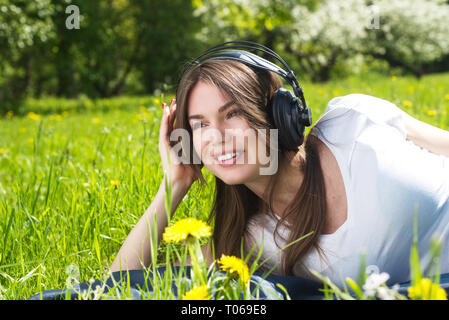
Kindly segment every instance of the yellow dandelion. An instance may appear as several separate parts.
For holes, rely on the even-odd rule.
[[[393,75],[391,79],[392,81],[396,81],[397,79],[397,77]]]
[[[221,265],[220,268],[228,273],[231,277],[235,277],[236,276],[240,278],[244,284],[248,284],[247,283],[250,277],[248,267],[243,260],[234,256],[229,256],[222,254],[221,258],[217,261]]]
[[[430,116],[435,116],[437,115],[437,111],[435,110],[428,110],[427,109],[426,114]]]
[[[34,143],[34,138],[30,137],[32,138],[28,138],[27,141],[29,143]]]
[[[448,100],[449,100],[449,93],[445,95],[445,99]]]
[[[96,123],[97,124],[101,122],[101,119],[97,117],[95,117],[91,119],[92,121],[92,123]]]
[[[208,292],[208,287],[205,285],[201,285],[203,286],[195,287],[187,292],[182,296],[182,300],[210,300],[211,298]]]
[[[413,105],[413,103],[412,102],[408,100],[404,100],[402,103],[404,107],[412,107]]]
[[[447,295],[445,290],[436,284],[431,282],[430,278],[423,278],[420,282],[408,288],[408,294],[411,299],[432,300],[447,300]]]
[[[153,99],[155,100],[153,100],[156,105],[159,105],[161,103],[160,99],[156,98]]]
[[[29,112],[27,115],[27,117],[35,121],[39,121],[41,117],[41,116],[33,112]]]
[[[60,121],[62,120],[62,116],[58,114],[53,114],[49,116],[50,121],[51,120],[55,120]]]
[[[198,220],[194,218],[185,218],[178,221],[173,225],[165,229],[163,236],[163,240],[166,242],[178,242],[183,241],[191,237],[199,238],[204,237],[209,237],[211,234],[211,228],[205,222]]]
[[[11,110],[7,112],[5,117],[8,119],[12,118],[14,114],[15,113]]]
[[[340,93],[341,92],[337,89],[335,89],[332,91],[332,95],[334,96],[338,96]]]
[[[119,181],[120,180],[111,180],[110,183],[110,185],[116,188],[118,187]]]
[[[7,149],[5,148],[0,148],[0,155],[3,154],[5,154],[7,151]]]

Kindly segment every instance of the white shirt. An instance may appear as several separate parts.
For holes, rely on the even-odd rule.
[[[416,205],[418,228],[418,246],[422,271],[429,266],[430,244],[433,235],[440,235],[443,242],[441,261],[441,273],[449,273],[449,158],[431,153],[406,139],[406,133],[403,116],[404,112],[395,105],[385,100],[362,94],[351,94],[346,96],[334,98],[329,103],[324,113],[309,133],[316,136],[325,143],[337,160],[344,182],[347,198],[347,219],[335,233],[320,236],[319,244],[329,262],[328,266],[313,249],[303,260],[304,265],[327,277],[341,288],[347,276],[357,281],[361,265],[361,253],[365,254],[366,264],[377,266],[380,272],[387,272],[390,276],[388,285],[410,280],[409,258],[413,239],[413,224]],[[264,252],[262,260],[277,252],[286,243],[276,237],[279,247],[273,242],[273,233],[277,218],[259,214],[250,221],[248,230],[260,245],[264,234]],[[294,269],[295,276],[306,276],[297,263]],[[278,253],[268,263],[269,268],[279,261],[280,257]],[[280,234],[286,238],[288,227],[283,225]],[[247,242],[247,248],[255,244]],[[274,272],[279,273],[279,265]]]

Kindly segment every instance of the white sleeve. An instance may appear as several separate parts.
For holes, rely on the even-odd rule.
[[[398,130],[403,137],[406,138],[407,134],[405,126],[405,119],[408,115],[402,110],[394,104],[386,100],[368,95],[362,94],[350,94],[348,95],[334,98],[329,102],[325,112],[327,112],[337,108],[351,109],[364,115],[374,122],[378,124],[390,126]]]

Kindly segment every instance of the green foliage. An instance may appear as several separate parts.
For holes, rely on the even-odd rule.
[[[127,235],[151,202],[158,189],[163,176],[158,149],[159,125],[162,114],[161,103],[170,101],[171,94],[162,96],[126,97],[92,100],[85,98],[84,102],[52,98],[29,100],[22,111],[25,117],[10,114],[0,119],[0,236],[0,297],[7,299],[24,299],[39,291],[64,287],[66,283],[66,267],[72,264],[79,268],[79,282],[106,276],[107,270]],[[358,92],[374,95],[396,103],[402,109],[419,119],[444,129],[449,130],[449,74],[426,76],[419,80],[412,77],[391,78],[370,73],[366,78],[355,77],[323,84],[302,82],[308,105],[312,108],[314,124],[322,114],[329,100],[335,96]],[[173,221],[188,216],[206,220],[211,206],[214,188],[201,188],[195,182],[174,213]],[[206,170],[202,172],[209,185],[213,186],[214,177]]]
[[[122,94],[126,89],[128,94],[140,94],[162,89],[164,83],[174,84],[177,80],[181,62],[187,59],[199,50],[198,43],[194,38],[195,32],[200,27],[192,15],[193,7],[189,1],[120,0],[110,1],[70,0],[63,2],[55,0],[26,1],[12,0],[1,0],[0,5],[0,44],[2,48],[0,55],[0,114],[12,109],[16,114],[25,98],[52,95],[74,98],[81,94],[86,95],[91,98],[104,98]],[[64,11],[69,4],[78,5],[80,16],[80,29],[67,29],[66,20],[69,15]]]
[[[31,81],[32,67],[30,59],[42,45],[55,35],[53,22],[51,16],[54,12],[54,7],[50,0],[24,1],[26,0],[0,0],[0,7],[0,113],[6,109],[16,110],[25,95]]]
[[[380,20],[379,29],[370,29],[369,24],[375,13],[365,0],[353,0],[341,2],[321,0],[213,0],[209,1],[161,0],[38,0],[34,1],[14,0],[0,0],[0,115],[12,110],[17,115],[25,98],[41,98],[49,95],[75,99],[84,95],[92,99],[107,98],[120,95],[144,95],[169,90],[174,92],[181,70],[190,59],[208,47],[223,41],[236,40],[251,40],[266,45],[279,53],[303,80],[323,81],[362,73],[372,69],[387,72],[398,68],[419,76],[425,73],[447,70],[449,55],[446,17],[449,10],[449,5],[435,1],[419,0],[412,8],[406,0],[378,1]],[[65,10],[68,5],[76,5],[80,12],[80,29],[68,29],[65,22],[69,15]],[[387,69],[380,64],[387,61]]]

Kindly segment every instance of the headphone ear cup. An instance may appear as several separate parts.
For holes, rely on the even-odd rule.
[[[299,146],[304,142],[304,131],[305,127],[301,118],[301,104],[300,100],[296,98],[292,92],[280,87],[273,96],[271,106],[274,125],[278,130],[278,137],[280,148],[292,151],[297,151]]]

